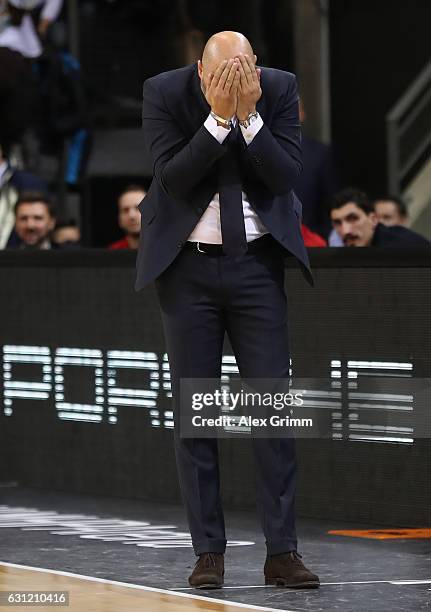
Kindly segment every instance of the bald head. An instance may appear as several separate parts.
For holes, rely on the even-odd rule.
[[[249,41],[244,35],[238,32],[230,31],[224,31],[215,34],[208,40],[203,51],[202,62],[205,70],[210,70],[209,64],[216,67],[220,62],[234,57],[241,53],[246,54],[253,57],[253,50]]]
[[[223,60],[227,60],[234,58],[240,54],[245,54],[250,56],[255,63],[256,59],[251,45],[247,38],[242,33],[231,31],[224,31],[215,34],[208,39],[203,52],[202,59],[198,64],[199,74],[204,84],[209,74],[214,71]]]

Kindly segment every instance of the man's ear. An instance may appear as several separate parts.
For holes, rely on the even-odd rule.
[[[378,219],[376,214],[374,211],[369,213],[369,217],[373,225],[373,226],[377,225],[378,221]]]
[[[200,79],[202,79],[203,70],[202,61],[200,60],[198,60],[198,74]]]
[[[255,65],[257,61],[257,57],[254,53],[253,57]]]

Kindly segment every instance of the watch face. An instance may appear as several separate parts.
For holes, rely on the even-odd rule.
[[[243,127],[248,128],[258,117],[258,115],[256,111],[255,113],[251,113],[245,120],[241,122],[241,125],[243,125]]]

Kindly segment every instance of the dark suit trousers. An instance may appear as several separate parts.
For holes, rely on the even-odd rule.
[[[289,371],[289,350],[287,334],[287,302],[284,287],[284,268],[283,259],[277,243],[273,241],[270,246],[258,252],[235,257],[205,255],[192,250],[183,250],[156,281],[169,357],[174,410],[178,410],[179,384],[181,378],[220,378],[224,336],[227,331],[242,378],[287,378]],[[220,496],[217,440],[207,438],[181,439],[177,427],[175,433],[175,450],[181,490],[187,512],[194,550],[197,555],[206,552],[224,553],[226,545],[223,511]],[[296,466],[294,438],[272,439],[254,438],[253,443],[257,503],[269,554],[278,554],[297,548],[294,500],[296,481]]]

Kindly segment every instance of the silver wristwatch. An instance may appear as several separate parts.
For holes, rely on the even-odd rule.
[[[250,113],[246,119],[241,121],[240,119],[239,124],[239,125],[245,128],[248,128],[253,122],[257,120],[258,116],[259,116],[257,111]]]
[[[231,129],[232,125],[232,119],[226,119],[217,115],[211,109],[210,114],[217,123],[219,125],[220,125],[226,129]]]

